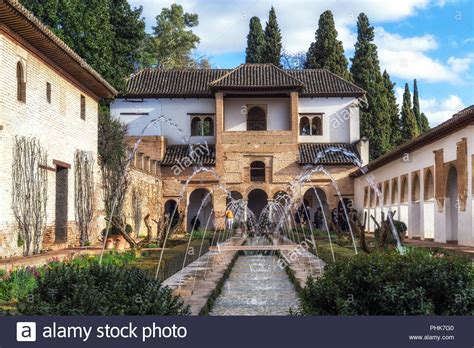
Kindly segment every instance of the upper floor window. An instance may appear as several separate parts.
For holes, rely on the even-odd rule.
[[[300,135],[303,136],[319,136],[323,135],[322,128],[322,115],[307,115],[300,117]]]
[[[17,69],[16,73],[17,79],[17,100],[21,102],[26,102],[26,88],[25,73],[24,68],[21,62],[19,62],[18,61],[16,70]]]
[[[47,82],[46,83],[46,98],[48,103],[50,104],[51,102],[51,83]]]
[[[85,96],[81,95],[80,98],[80,116],[82,120],[85,120],[86,116],[86,103]]]
[[[266,117],[266,113],[264,109],[262,107],[258,106],[253,106],[248,109],[247,116],[247,130],[250,131],[263,131],[267,130]]]
[[[209,116],[193,116],[191,122],[191,135],[194,136],[213,136],[214,134],[214,121],[213,117]]]
[[[255,182],[264,182],[265,180],[265,166],[264,162],[260,161],[255,161],[251,163],[250,168],[250,181]]]

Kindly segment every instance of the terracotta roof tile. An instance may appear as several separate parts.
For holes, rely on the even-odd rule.
[[[299,89],[301,96],[311,97],[346,96],[360,97],[364,94],[364,90],[328,71],[323,69],[293,70],[284,70],[269,64],[244,64],[232,70],[226,69],[174,69],[170,70],[156,69],[145,69],[131,76],[128,81],[126,94],[122,97],[131,98],[169,98],[190,97],[213,98],[213,89],[236,90],[256,90]]]
[[[206,145],[201,144],[197,145],[193,145],[193,153],[194,154],[190,155],[190,145],[168,145],[163,159],[160,163],[163,166],[173,166],[179,164],[185,167],[190,166],[186,162],[186,157],[190,160],[192,165],[200,163],[205,166],[214,166],[216,157],[214,145]]]
[[[419,136],[395,148],[391,151],[371,162],[360,170],[352,174],[352,176],[360,176],[384,165],[392,161],[400,158],[405,154],[416,150],[424,146],[439,140],[446,136],[451,134],[470,125],[474,125],[474,105],[472,105],[455,114],[448,120],[431,129],[426,133]]]
[[[350,152],[356,155],[360,159],[359,153],[355,144],[343,143],[300,143],[298,145],[300,158],[298,163],[303,165],[308,164],[335,165],[355,165],[351,159],[351,158],[345,155],[341,152],[333,151],[335,152],[329,151],[331,148],[335,148]],[[325,156],[321,157],[316,164],[317,155],[325,151],[327,151]]]

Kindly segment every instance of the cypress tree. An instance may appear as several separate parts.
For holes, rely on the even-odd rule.
[[[427,132],[431,129],[430,128],[429,122],[425,114],[422,112],[420,116],[420,133],[422,133],[422,134]]]
[[[417,81],[418,80],[414,79],[413,94],[413,112],[415,116],[417,123],[417,125],[420,132],[421,130],[421,116],[419,102],[419,97],[418,92]]]
[[[403,141],[408,141],[418,136],[419,132],[417,122],[412,108],[411,101],[411,95],[409,90],[408,83],[406,83],[404,92],[403,97],[403,103],[401,111],[402,135]]]
[[[260,21],[259,17],[251,17],[249,24],[249,33],[247,36],[246,61],[246,63],[262,63],[262,57],[263,51],[265,44],[265,38]]]
[[[269,14],[269,19],[266,25],[264,34],[265,38],[265,43],[262,55],[262,63],[271,63],[279,67],[282,67],[280,62],[281,56],[282,44],[281,42],[282,38],[281,33],[279,28],[275,11],[272,5]]]
[[[318,28],[315,34],[315,42],[311,43],[306,56],[305,68],[309,68],[313,69],[324,68],[344,78],[349,79],[348,62],[345,56],[342,42],[336,38],[338,34],[336,29],[332,12],[329,9],[321,14],[319,19]]]
[[[373,43],[374,37],[374,29],[369,23],[368,17],[363,13],[358,16],[357,29],[357,39],[354,56],[351,60],[352,61],[351,72],[354,82],[366,91],[367,104],[360,108],[360,116],[361,136],[366,136],[370,141],[370,156],[372,160],[387,152],[391,148],[390,137],[389,99],[387,96],[380,69],[376,45]]]
[[[383,82],[387,99],[388,105],[388,113],[390,121],[390,127],[389,131],[390,135],[390,149],[401,144],[401,123],[399,114],[399,110],[394,89],[396,83],[392,83],[390,76],[386,70],[384,70],[383,75]]]

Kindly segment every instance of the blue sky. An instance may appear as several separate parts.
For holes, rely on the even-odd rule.
[[[346,57],[352,57],[354,44],[356,40],[356,27],[357,15],[361,12],[365,12],[376,29],[375,41],[378,46],[381,68],[387,70],[397,85],[397,95],[400,99],[405,82],[409,82],[411,89],[413,80],[417,78],[420,94],[422,111],[426,113],[432,126],[446,120],[454,113],[474,102],[474,0],[360,0],[356,1],[336,0],[329,1],[315,0],[184,0],[129,0],[132,6],[142,6],[148,32],[155,23],[155,17],[163,7],[167,7],[174,2],[181,4],[185,11],[199,14],[200,25],[192,30],[202,38],[195,54],[209,56],[214,67],[225,68],[234,67],[244,62],[249,19],[253,16],[260,16],[263,26],[267,19],[270,6],[274,5],[282,33],[284,48],[290,52],[306,51],[313,40],[319,16],[324,10],[331,9],[334,15],[339,38],[343,41]]]

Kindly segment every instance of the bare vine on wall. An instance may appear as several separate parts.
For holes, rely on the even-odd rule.
[[[89,152],[78,150],[75,153],[74,169],[75,167],[75,216],[76,222],[80,235],[80,244],[83,246],[89,242],[91,225],[92,223],[94,211],[94,160]]]
[[[47,153],[36,138],[16,137],[13,152],[12,179],[12,208],[19,231],[19,240],[23,247],[23,254],[27,255],[38,254],[41,250],[42,242],[46,226],[47,184]]]
[[[141,228],[142,214],[142,193],[138,187],[134,187],[132,191],[132,213],[134,224],[134,230],[136,234],[137,237],[139,233]]]

